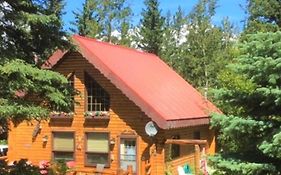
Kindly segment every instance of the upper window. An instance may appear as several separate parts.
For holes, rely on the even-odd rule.
[[[85,81],[87,93],[87,111],[109,111],[109,104],[110,100],[109,95],[91,76],[86,73],[85,74]]]
[[[74,132],[53,132],[53,158],[56,162],[58,160],[62,160],[69,161],[74,160]]]
[[[110,162],[109,153],[110,153],[109,148],[109,133],[107,132],[89,132],[87,133],[86,134],[86,165],[91,166],[95,166],[98,164],[104,164],[105,166],[109,167]]]

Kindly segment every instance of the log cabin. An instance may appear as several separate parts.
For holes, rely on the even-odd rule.
[[[80,95],[74,97],[77,103],[73,108],[73,113],[53,112],[48,121],[41,121],[23,122],[16,126],[12,124],[8,135],[9,150],[8,155],[8,160],[16,160],[25,158],[37,165],[41,160],[53,161],[61,159],[75,161],[75,172],[82,174],[92,174],[97,171],[102,171],[102,174],[115,174],[130,167],[135,175],[162,175],[169,172],[177,175],[177,167],[187,164],[194,169],[194,145],[170,142],[177,139],[182,141],[192,139],[203,140],[205,144],[200,146],[201,151],[205,149],[207,154],[213,154],[215,150],[215,141],[214,132],[209,128],[210,114],[214,112],[221,112],[216,107],[158,57],[155,55],[134,49],[103,42],[90,38],[74,35],[72,39],[73,44],[77,47],[77,51],[57,51],[44,63],[43,68],[56,71],[66,76],[74,88],[80,91]]]

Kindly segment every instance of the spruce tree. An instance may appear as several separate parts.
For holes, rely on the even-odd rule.
[[[128,31],[130,27],[130,18],[132,14],[131,8],[126,5],[126,0],[105,0],[107,1],[101,0],[85,0],[85,3],[83,5],[83,10],[79,12],[73,12],[75,16],[75,21],[71,23],[77,27],[77,29],[71,29],[72,31],[81,35],[86,36],[93,37],[101,40],[118,44],[130,45],[130,39],[128,39]],[[112,36],[113,32],[117,32],[121,36]]]
[[[142,18],[140,22],[140,27],[139,25],[140,30],[138,34],[139,36],[139,47],[145,51],[159,55],[161,51],[161,47],[162,43],[163,33],[164,17],[161,16],[161,12],[159,9],[159,4],[158,0],[145,0],[144,2],[146,7],[143,10],[141,14]]]
[[[11,0],[7,0],[2,3],[1,2],[0,11],[2,15],[0,25],[0,40],[1,44],[0,47],[1,57],[11,58],[11,57],[23,59],[30,63],[34,63],[37,59],[42,62],[44,60],[55,50],[60,47],[67,46],[67,43],[64,38],[66,37],[65,33],[62,29],[62,20],[61,22],[62,10],[64,4],[62,0],[25,0],[17,1]]]
[[[96,9],[98,4],[98,2],[97,1],[89,0],[85,0],[85,1],[83,4],[83,10],[78,12],[73,11],[73,13],[75,17],[75,21],[70,23],[75,26],[76,26],[77,29],[71,28],[70,29],[72,32],[77,33],[82,36],[87,36],[95,38],[100,38],[101,36],[102,27],[100,23],[100,19],[101,20],[97,15],[93,15],[94,11],[93,9]]]
[[[264,1],[260,0],[248,0],[247,5],[247,12],[249,16],[247,20],[245,33],[250,33],[263,32],[274,31],[272,32],[277,31],[281,29],[281,1],[279,0],[268,0]]]
[[[163,41],[161,47],[162,48],[161,53],[161,58],[179,73],[182,74],[183,66],[182,62],[183,64],[184,51],[184,45],[187,32],[187,17],[184,13],[181,7],[177,7],[179,8],[173,16],[168,12],[165,19],[163,37]]]
[[[38,68],[43,61],[47,59],[50,54],[56,49],[68,46],[66,39],[65,33],[62,29],[62,23],[61,19],[63,4],[63,0],[23,0],[19,1],[9,0],[1,1],[0,10],[1,18],[0,26],[1,30],[0,39],[1,44],[0,49],[1,53],[0,58],[0,111],[1,123],[11,119],[19,122],[24,120],[39,119],[48,117],[50,111],[55,110],[70,112],[71,108],[72,100],[71,96],[73,95],[71,88],[69,88],[66,78],[60,74]]]
[[[230,60],[229,59],[228,54],[229,56],[228,47],[231,47],[231,40],[224,37],[226,33],[230,31],[225,31],[220,27],[212,24],[212,18],[214,18],[217,1],[215,0],[200,0],[198,3],[190,13],[188,17],[188,34],[186,38],[185,46],[185,50],[183,56],[183,68],[182,73],[187,80],[191,82],[194,86],[198,88],[203,89],[205,95],[207,98],[209,89],[218,86],[217,79],[218,74]],[[230,44],[224,44],[225,42]],[[232,35],[231,33],[228,35]]]
[[[216,170],[215,174],[224,174],[259,175],[268,174],[275,175],[281,173],[281,169],[280,165],[281,159],[281,114],[280,110],[281,106],[281,78],[280,74],[281,56],[280,48],[281,44],[281,31],[274,33],[259,33],[246,36],[239,46],[240,53],[234,60],[233,64],[228,65],[228,69],[223,72],[219,78],[222,87],[216,91],[216,100],[218,104],[223,111],[225,115],[214,115],[212,118],[212,126],[217,129],[219,134],[218,139],[221,145],[221,151],[219,155],[211,159],[212,163]]]

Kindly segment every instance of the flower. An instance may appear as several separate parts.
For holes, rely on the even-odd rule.
[[[68,168],[72,168],[75,167],[76,164],[75,161],[70,161],[66,162],[66,164]]]
[[[48,169],[50,165],[50,162],[45,160],[43,160],[39,162],[40,174],[44,175],[48,174],[47,168]]]

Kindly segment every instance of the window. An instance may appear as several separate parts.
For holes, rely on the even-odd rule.
[[[172,144],[171,147],[171,158],[174,159],[179,157],[180,155],[180,145],[178,144]],[[178,135],[176,135],[171,138],[175,139],[180,139],[180,136]]]
[[[85,78],[87,97],[87,111],[109,111],[109,104],[110,100],[109,95],[93,78],[86,73],[85,74]]]
[[[201,139],[201,136],[200,131],[197,131],[193,132],[193,139]]]
[[[120,162],[120,168],[126,171],[128,166],[131,165],[133,169],[134,174],[136,174],[137,166],[137,154],[136,137],[135,139],[132,135],[132,139],[131,137],[120,138],[120,156],[119,154]]]
[[[89,132],[87,133],[86,134],[86,165],[91,166],[95,166],[98,164],[103,164],[107,167],[109,167],[110,162],[109,140],[109,133],[107,132]]]
[[[53,132],[53,160],[57,161],[58,160],[62,160],[69,161],[74,160],[74,132]]]

